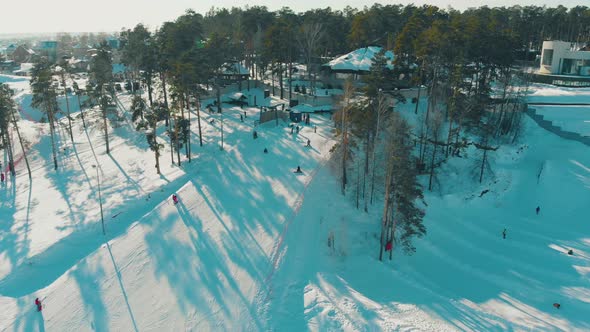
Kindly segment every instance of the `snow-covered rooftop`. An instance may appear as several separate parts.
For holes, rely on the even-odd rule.
[[[320,111],[328,111],[333,109],[333,105],[330,104],[326,105],[313,106],[306,104],[299,104],[291,108],[291,111],[295,113],[310,113]]]
[[[335,71],[369,71],[372,65],[374,56],[381,51],[382,47],[372,46],[358,49],[334,59],[324,65]],[[387,65],[389,69],[393,69],[394,54],[390,51],[386,51],[384,55],[388,58]]]

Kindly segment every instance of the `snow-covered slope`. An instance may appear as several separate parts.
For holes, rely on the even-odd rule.
[[[87,112],[88,131],[83,130],[80,120],[76,120],[76,143],[72,146],[65,131],[60,133],[60,145],[69,149],[59,154],[60,171],[53,172],[48,138],[39,139],[39,132],[28,130],[31,147],[29,155],[34,173],[32,183],[27,182],[24,163],[17,163],[17,178],[2,189],[2,206],[0,213],[5,221],[0,234],[0,307],[0,330],[23,331],[48,329],[53,331],[120,330],[238,329],[263,330],[257,299],[265,292],[265,282],[279,259],[274,253],[285,222],[292,214],[294,204],[302,202],[300,194],[310,180],[312,172],[328,154],[329,128],[327,118],[315,117],[311,121],[321,128],[315,134],[311,126],[292,136],[288,127],[271,124],[257,127],[258,139],[251,139],[258,109],[227,106],[224,114],[225,130],[225,150],[219,151],[219,133],[220,115],[203,113],[204,148],[193,145],[193,161],[189,164],[183,155],[183,167],[170,166],[169,150],[162,153],[162,176],[157,176],[153,167],[153,153],[148,150],[144,137],[133,131],[128,121],[111,131],[111,156],[105,154],[101,134],[94,123],[97,113]],[[95,166],[98,160],[107,235],[103,237],[101,231]],[[40,315],[31,304],[35,297],[41,298],[46,306]],[[169,199],[172,193],[178,193],[181,202],[174,206]],[[299,164],[305,173],[297,176],[292,172]],[[22,127],[44,127],[24,120]],[[245,122],[240,122],[240,114],[245,111],[248,116]],[[129,104],[129,96],[120,96],[124,104]],[[312,141],[312,148],[304,147],[308,138]]]

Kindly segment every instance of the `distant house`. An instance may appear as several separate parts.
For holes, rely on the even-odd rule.
[[[11,56],[12,60],[13,60],[18,63],[24,63],[33,62],[34,58],[36,54],[33,50],[22,45],[20,45],[12,52]]]
[[[11,74],[16,70],[20,68],[20,65],[14,61],[12,60],[8,60],[6,61],[0,62],[0,72]]]
[[[33,67],[33,63],[23,63],[20,65],[20,69],[14,71],[13,74],[17,76],[31,76],[32,69]]]
[[[240,63],[236,62],[234,63],[227,63],[222,66],[221,71],[221,75],[224,80],[233,81],[237,81],[244,80],[248,79],[249,75],[249,70]]]
[[[544,41],[543,43],[539,73],[543,74],[560,75],[590,76],[590,50],[586,47],[578,47],[575,43],[560,41]]]
[[[88,71],[89,61],[85,59],[79,59],[71,58],[68,62],[68,63],[70,67],[73,72],[84,72]]]
[[[345,80],[351,76],[356,86],[362,84],[358,78],[370,72],[376,54],[382,51],[382,48],[377,46],[370,46],[357,49],[347,54],[338,57],[323,65],[321,69],[321,80],[325,86],[329,88],[334,87],[340,89],[343,87]],[[385,55],[387,59],[387,67],[393,70],[394,53],[386,50]]]
[[[5,50],[5,54],[9,57],[11,56],[13,52],[17,49],[18,46],[14,44],[10,44]]]
[[[363,74],[369,72],[376,54],[380,52],[383,48],[376,46],[368,46],[370,47],[361,48],[336,58],[323,65],[322,67],[338,73],[348,73]],[[393,69],[394,54],[390,51],[386,51],[385,56],[387,59],[387,66],[389,69]]]

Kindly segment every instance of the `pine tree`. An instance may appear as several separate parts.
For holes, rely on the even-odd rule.
[[[106,147],[106,154],[110,153],[108,130],[108,118],[110,113],[112,113],[113,97],[114,91],[112,87],[113,76],[112,75],[112,54],[107,43],[103,41],[98,48],[96,56],[92,60],[90,65],[91,79],[95,85],[93,91],[93,93],[99,104],[102,116]]]
[[[8,133],[8,123],[12,123],[13,127],[17,134],[28,172],[29,178],[30,180],[32,178],[31,171],[23,140],[21,136],[16,117],[16,104],[13,98],[13,92],[6,84],[0,84],[0,135],[8,135],[5,139],[8,143],[10,140],[10,136]],[[12,173],[14,169],[14,162],[12,159],[12,153],[9,153],[9,165]],[[8,145],[12,147],[12,144]]]
[[[387,160],[386,169],[384,207],[381,224],[380,254],[378,259],[382,260],[384,248],[391,242],[390,258],[391,260],[396,237],[400,240],[404,252],[412,253],[416,250],[411,241],[415,237],[421,237],[426,234],[426,229],[423,223],[424,212],[417,205],[423,196],[421,187],[417,180],[416,159],[412,154],[413,147],[410,126],[399,114],[393,112],[384,139],[386,143],[385,152]]]
[[[49,123],[53,158],[54,164],[54,169],[58,170],[57,155],[57,151],[55,141],[55,125],[56,119],[55,115],[57,111],[57,93],[52,84],[53,71],[50,63],[42,59],[41,61],[35,64],[32,70],[32,77],[30,83],[33,96],[31,105],[36,108],[39,108],[46,116]]]

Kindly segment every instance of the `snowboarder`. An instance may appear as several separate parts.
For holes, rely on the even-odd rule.
[[[268,152],[267,148],[264,148],[264,153],[267,154]]]
[[[257,131],[254,131],[253,134],[253,139],[257,139],[258,138]]]
[[[36,307],[37,305],[37,310],[38,312],[42,311],[42,304],[40,300],[38,299],[40,298],[36,298],[35,301]]]
[[[502,233],[503,239],[506,239],[506,235],[507,231],[505,227]]]
[[[302,173],[302,171],[300,167],[301,166],[297,166],[297,168],[295,172],[296,173]]]
[[[305,146],[310,147],[311,147],[311,142],[309,138],[307,141],[307,145]]]
[[[560,309],[560,306],[562,306],[558,303],[553,303],[553,306],[558,309]]]
[[[172,199],[175,205],[178,203],[178,198],[176,194],[173,194],[172,197]]]
[[[538,215],[540,211],[540,206],[537,206],[536,209],[536,214]]]
[[[567,254],[569,255],[573,255],[573,250],[571,249],[569,250],[568,250]]]

